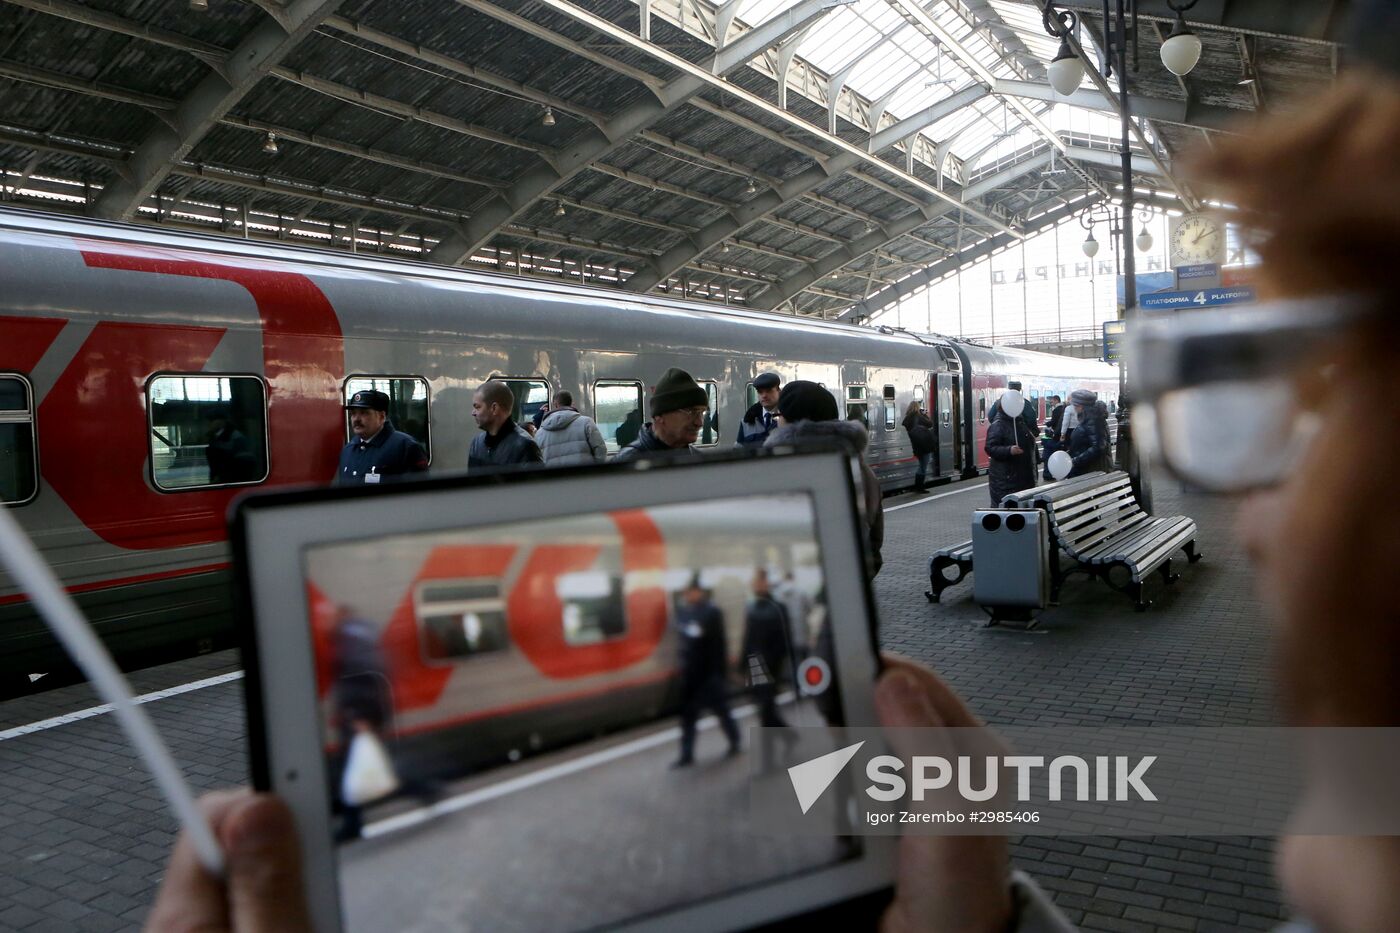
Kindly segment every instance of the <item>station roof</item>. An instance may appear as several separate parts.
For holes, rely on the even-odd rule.
[[[1069,102],[1050,93],[1045,65],[1059,46],[1043,29],[1041,3],[1001,0],[698,0],[209,0],[204,12],[187,0],[0,0],[0,163],[6,200],[94,216],[389,253],[464,266],[827,317],[869,307],[913,274],[957,266],[1117,193],[1117,76],[1100,87],[1088,78]],[[1158,51],[1175,18],[1164,0],[1139,0],[1138,68],[1130,77],[1139,183],[1158,206],[1196,207],[1204,197],[1180,179],[1176,157],[1260,111],[1287,111],[1335,78],[1346,1],[1199,0],[1186,17],[1205,45],[1199,66],[1183,80],[1164,69]],[[1069,0],[1082,21],[1076,37],[1093,58],[1104,44],[1101,3]]]

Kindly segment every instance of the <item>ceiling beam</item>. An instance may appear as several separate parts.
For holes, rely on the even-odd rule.
[[[136,91],[117,87],[100,82],[81,79],[35,66],[7,60],[0,60],[0,77],[58,89],[142,108],[157,116],[164,121],[169,121],[177,106],[175,101]]]
[[[721,217],[688,236],[630,279],[625,286],[629,291],[644,292],[665,281],[681,267],[751,224],[799,200],[802,196],[861,164],[859,159],[848,153],[840,153],[823,164],[818,164],[736,206]],[[954,95],[948,99],[873,135],[867,143],[869,152],[879,152],[987,95],[987,89],[974,87]]]
[[[534,167],[522,174],[507,190],[494,195],[434,250],[433,259],[448,264],[457,264],[490,241],[505,226],[534,203],[596,161],[630,143],[635,136],[687,102],[705,88],[707,82],[687,73],[659,87],[648,83],[652,95],[626,107],[600,127],[590,127],[582,131],[550,164]],[[800,3],[760,25],[711,56],[708,65],[719,75],[742,67],[745,62],[827,12],[836,0],[804,0]],[[521,19],[484,0],[457,0],[464,5],[497,18]],[[555,33],[549,41],[574,51],[579,45]]]
[[[216,70],[222,70],[227,60],[227,51],[219,47],[159,28],[63,0],[2,0],[7,4],[54,16],[182,51],[191,54]]]
[[[1241,133],[1245,129],[1239,124],[1253,115],[1249,112],[1226,107],[1207,105],[1191,100],[1175,100],[1145,97],[1133,92],[1129,98],[1129,109],[1132,116],[1176,125],[1224,132]],[[998,79],[994,87],[995,93],[1043,101],[1068,104],[1076,107],[1114,113],[1116,109],[1097,91],[1081,89],[1066,97],[1059,94],[1048,84]]]
[[[277,67],[268,69],[270,75],[285,81],[352,104],[441,128],[461,135],[536,154],[547,161],[553,156],[553,151],[530,141],[366,90],[288,68]]]
[[[721,91],[741,102],[841,152],[854,153],[866,165],[938,200],[956,204],[954,199],[935,186],[889,163],[854,144],[771,103],[762,97],[693,62],[633,35],[625,29],[566,0],[534,0],[537,5],[568,17],[633,51],[639,52],[681,73],[682,77],[675,80],[690,78]],[[1011,232],[1000,220],[973,210],[974,215],[996,229]],[[475,4],[484,0],[458,0]]]
[[[223,72],[211,71],[180,103],[174,113],[175,128],[158,127],[136,146],[131,159],[132,177],[117,180],[105,190],[93,208],[95,215],[110,219],[131,220],[137,209],[199,141],[307,36],[328,16],[333,14],[342,0],[294,0],[283,8],[281,20],[269,17],[259,22],[230,55]]]
[[[408,171],[486,188],[502,188],[508,185],[506,181],[472,174],[427,161],[407,157],[313,133],[308,133],[278,124],[229,114],[220,121],[223,125],[244,129],[261,134],[274,133],[280,142],[289,142],[334,152]]]

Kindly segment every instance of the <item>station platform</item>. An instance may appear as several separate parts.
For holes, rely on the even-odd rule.
[[[1158,513],[1190,515],[1198,524],[1205,561],[1182,569],[1183,580],[1168,589],[1153,581],[1151,610],[1136,614],[1130,600],[1100,583],[1075,576],[1032,632],[984,627],[985,615],[971,600],[971,578],[945,591],[939,605],[926,601],[927,559],[934,548],[967,539],[971,511],[987,503],[985,479],[887,499],[885,565],[875,585],[885,647],[934,666],[990,724],[1277,726],[1269,675],[1269,624],[1253,592],[1247,562],[1231,534],[1232,504],[1180,491],[1172,481],[1159,479],[1154,488]],[[115,723],[84,685],[73,685],[0,704],[0,930],[138,930],[148,911],[173,839],[174,826],[146,773],[129,751]],[[1284,915],[1271,873],[1273,842],[1267,839],[1162,837],[1146,839],[1036,837],[1013,841],[1013,857],[1084,930],[1204,930],[1271,929]],[[227,651],[135,673],[132,682],[196,789],[203,791],[246,782],[247,754],[238,657]],[[635,737],[661,770],[674,753],[673,736],[663,729]],[[711,729],[702,736],[701,755],[723,771],[722,743]],[[530,855],[526,833],[497,868],[508,873]],[[539,929],[548,915],[519,915],[511,928]],[[358,846],[392,846],[392,833],[371,833]],[[463,800],[478,789],[453,786],[444,800]],[[639,870],[653,863],[644,853],[635,857]]]

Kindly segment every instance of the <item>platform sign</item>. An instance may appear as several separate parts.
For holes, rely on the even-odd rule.
[[[1175,270],[1176,281],[1174,286],[1181,291],[1193,288],[1207,288],[1218,287],[1222,285],[1220,265],[1212,263],[1177,266]]]
[[[1118,362],[1121,358],[1122,345],[1126,329],[1126,322],[1122,320],[1104,321],[1102,326],[1103,342],[1102,360],[1106,362]]]
[[[1161,292],[1144,296],[1139,303],[1142,310],[1183,310],[1252,302],[1256,300],[1256,292],[1253,287],[1243,286],[1231,288],[1209,288],[1193,291]]]

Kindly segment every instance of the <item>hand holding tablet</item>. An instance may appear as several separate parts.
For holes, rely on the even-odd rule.
[[[247,650],[250,740],[257,788],[282,794],[294,813],[303,846],[304,888],[315,931],[518,926],[561,929],[738,929],[777,920],[888,887],[893,873],[893,839],[853,835],[843,806],[825,835],[764,836],[749,819],[749,781],[771,766],[765,732],[875,723],[872,687],[878,669],[850,460],[838,451],[779,456],[768,453],[639,469],[601,468],[513,477],[433,480],[385,492],[363,488],[282,493],[246,499],[237,513],[234,542],[253,623]],[[811,656],[773,628],[777,611],[764,579],[791,582],[828,627]],[[394,776],[381,799],[352,793],[357,745],[382,747]],[[814,657],[830,674],[815,686],[795,679]],[[668,771],[677,751],[691,767]],[[759,719],[770,728],[740,739]]]

